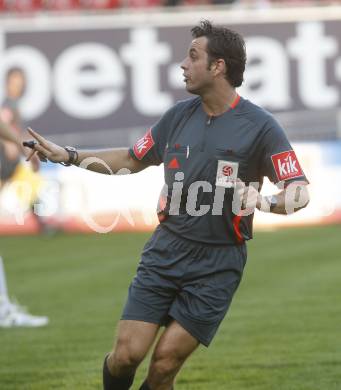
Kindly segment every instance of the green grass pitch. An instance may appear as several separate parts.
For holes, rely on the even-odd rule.
[[[243,280],[231,308],[210,348],[199,348],[184,367],[177,380],[176,390],[341,390],[341,226],[324,227],[286,229],[275,232],[258,232],[248,248],[249,258]],[[52,238],[36,237],[0,237],[0,252],[4,259],[10,292],[34,314],[49,315],[51,323],[48,327],[39,329],[0,329],[0,390],[42,390],[59,389],[80,390],[101,389],[101,375],[103,356],[111,347],[116,323],[119,318],[129,283],[135,272],[141,249],[148,234],[94,234],[90,235],[58,235]],[[145,361],[139,369],[133,389],[138,389],[145,375],[148,361]]]

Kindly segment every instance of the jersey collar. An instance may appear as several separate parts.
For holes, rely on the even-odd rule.
[[[240,101],[240,95],[237,94],[235,98],[231,104],[230,105],[230,109],[235,109]]]

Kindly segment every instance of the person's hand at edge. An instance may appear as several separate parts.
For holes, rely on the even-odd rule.
[[[30,128],[28,128],[27,131],[37,142],[34,146],[34,148],[29,156],[28,155],[27,161],[31,160],[31,159],[36,153],[40,160],[46,162],[46,160],[56,163],[64,162],[65,164],[69,159],[69,155],[67,151],[62,147],[47,140],[39,134]]]

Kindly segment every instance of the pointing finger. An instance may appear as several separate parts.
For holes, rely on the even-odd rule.
[[[46,148],[41,144],[37,144],[36,146],[35,144],[35,151],[39,152],[42,155],[48,159],[51,154],[50,150]]]
[[[28,127],[27,130],[39,143],[45,147],[48,147],[48,144],[46,139],[32,129]]]

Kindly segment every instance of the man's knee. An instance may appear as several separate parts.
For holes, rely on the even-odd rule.
[[[120,342],[116,347],[109,355],[107,359],[107,362],[109,370],[113,375],[122,375],[135,372],[138,366],[144,358],[144,351],[141,351],[134,347],[131,342],[128,341],[124,342]]]
[[[157,380],[158,382],[162,379],[166,381],[174,377],[185,360],[179,356],[173,349],[163,348],[155,351],[152,357],[150,367],[149,373],[151,378]]]
[[[107,360],[108,367],[110,372],[114,374],[114,373],[119,371],[120,372],[130,372],[136,370],[141,361],[142,360],[138,358],[138,356],[128,351],[116,351],[118,352],[113,351],[109,356]]]
[[[152,379],[156,379],[159,383],[162,380],[166,381],[170,379],[175,376],[178,370],[179,365],[182,365],[177,362],[171,359],[167,358],[162,358],[164,359],[159,359],[151,362],[150,371],[150,376]]]

